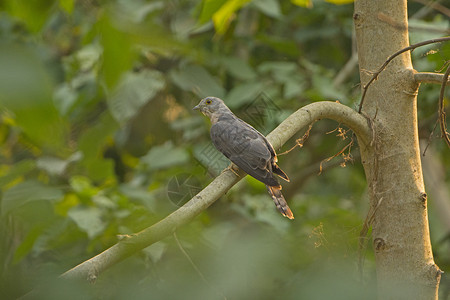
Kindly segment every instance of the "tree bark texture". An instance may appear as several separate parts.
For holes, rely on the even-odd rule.
[[[412,66],[410,52],[405,52],[393,60],[368,89],[362,112],[369,119],[374,131],[374,139],[369,147],[361,147],[361,156],[369,186],[371,206],[374,216],[372,226],[373,245],[375,253],[379,299],[436,299],[441,272],[434,262],[430,241],[427,211],[427,199],[424,186],[420,156],[417,121],[417,94],[419,86],[414,79],[415,72]],[[409,45],[408,35],[407,0],[355,0],[354,22],[356,33],[360,73],[362,88],[371,77],[370,71],[376,71],[391,54]]]

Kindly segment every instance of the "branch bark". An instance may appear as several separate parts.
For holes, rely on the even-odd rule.
[[[444,74],[428,72],[419,72],[414,74],[414,78],[417,83],[427,83],[442,84],[444,76]],[[447,80],[447,81],[446,85],[450,85],[450,80]]]
[[[62,278],[73,279],[86,279],[90,281],[95,281],[99,274],[126,258],[171,234],[179,227],[189,222],[218,199],[243,177],[244,172],[240,171],[241,177],[236,176],[232,171],[226,171],[217,177],[206,187],[183,206],[162,220],[138,233],[125,237],[113,246],[92,258],[80,264],[61,275]],[[266,137],[277,150],[300,130],[316,120],[328,118],[344,124],[354,131],[358,138],[360,145],[367,145],[371,139],[371,131],[365,118],[349,107],[336,102],[329,102],[324,101],[310,104],[298,110],[291,115]]]

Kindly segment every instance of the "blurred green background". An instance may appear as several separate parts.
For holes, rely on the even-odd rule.
[[[147,248],[103,273],[95,284],[54,281],[58,275],[116,243],[119,235],[134,233],[165,217],[211,181],[229,163],[210,145],[209,120],[190,109],[204,96],[220,96],[236,114],[266,134],[297,109],[311,102],[325,100],[339,101],[355,109],[360,97],[359,77],[353,38],[352,1],[280,0],[172,0],[168,1],[120,0],[2,0],[0,4],[0,191],[0,289],[2,299],[15,299],[40,285],[36,299],[295,299],[375,299],[375,266],[370,240],[365,255],[363,279],[358,274],[358,236],[368,208],[367,187],[356,144],[344,154],[324,164],[324,171],[318,176],[321,161],[339,152],[351,139],[350,131],[343,138],[335,122],[322,121],[315,124],[305,145],[279,157],[279,164],[292,179],[282,189],[296,217],[295,221],[286,220],[276,210],[262,183],[247,177],[192,222],[165,239]],[[437,264],[446,272],[450,265],[450,215],[436,208],[442,192],[449,194],[450,162],[449,151],[436,132],[426,153],[438,162],[431,166],[441,183],[429,192],[431,236]],[[411,43],[449,34],[449,15],[418,2],[410,1]],[[426,144],[435,125],[439,85],[421,86],[419,98],[420,134]],[[417,49],[413,53],[414,66],[420,71],[438,71],[450,57],[450,43]],[[448,279],[444,276],[440,293],[448,293]],[[287,150],[296,144],[293,137],[279,152]]]

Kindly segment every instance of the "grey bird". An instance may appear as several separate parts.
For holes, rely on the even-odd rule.
[[[232,112],[221,99],[214,97],[206,97],[196,106],[192,109],[198,110],[208,117],[212,124],[210,131],[210,135],[213,143],[216,148],[235,164],[251,176],[265,184],[268,191],[280,213],[284,216],[290,219],[294,219],[293,214],[281,192],[281,186],[274,174],[289,182],[289,178],[277,165],[277,156],[273,147],[265,137],[253,127],[237,117]]]

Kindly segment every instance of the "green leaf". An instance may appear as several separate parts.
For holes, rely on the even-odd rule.
[[[44,200],[52,201],[60,199],[63,197],[63,193],[60,189],[55,187],[47,186],[37,181],[33,180],[29,180],[18,184],[13,187],[9,189],[4,193],[1,205],[1,212],[3,216],[17,208],[25,204],[33,201]]]
[[[338,5],[349,4],[354,2],[354,0],[324,0],[327,2]]]
[[[264,83],[260,81],[256,82],[251,82],[237,85],[230,91],[225,100],[227,105],[233,108],[237,107],[252,101],[264,90]]]
[[[78,206],[69,210],[68,215],[77,225],[81,230],[87,233],[89,238],[92,239],[102,233],[106,227],[106,223],[102,219],[102,214],[100,209],[93,207]]]
[[[82,158],[82,154],[81,152],[77,152],[68,158],[69,159],[64,160],[56,157],[44,156],[37,159],[36,164],[37,162],[37,167],[43,170],[44,170],[51,175],[62,175],[70,164],[81,159]]]
[[[51,149],[55,151],[60,151],[63,146],[65,134],[67,129],[65,122],[61,119],[53,103],[52,97],[53,91],[53,82],[49,72],[43,63],[37,52],[21,46],[13,45],[1,45],[0,50],[0,105],[13,113],[15,121],[18,126],[33,143],[45,149]]]
[[[246,80],[253,79],[256,77],[256,73],[253,69],[248,63],[241,59],[236,57],[225,57],[221,59],[220,58],[221,64],[232,76],[233,76],[239,79]]]
[[[17,0],[12,1],[2,1],[2,9],[5,8],[10,14],[24,23],[31,31],[36,32],[42,29],[48,18],[51,11],[53,5],[53,1],[43,1]]]
[[[231,21],[234,16],[234,13],[251,0],[227,0],[220,8],[220,9],[215,12],[212,17],[214,25],[218,34],[224,34],[228,28]]]
[[[259,10],[268,16],[275,18],[280,18],[282,15],[279,3],[277,0],[254,0],[253,2],[252,0],[252,5],[256,6]]]
[[[10,166],[4,165],[3,166],[0,170],[0,187],[4,188],[3,187],[8,184],[20,177],[35,169],[36,165],[36,161],[29,159],[24,159]]]
[[[37,239],[41,236],[44,231],[44,226],[42,226],[42,224],[36,225],[38,226],[34,226],[26,235],[26,236],[21,243],[16,249],[14,253],[14,255],[13,262],[16,263],[20,262],[33,248]]]
[[[311,8],[313,5],[311,0],[291,0],[291,4],[292,3],[295,5],[303,7]]]
[[[101,45],[104,50],[103,55],[103,61],[101,73],[107,87],[110,88],[115,86],[123,73],[124,72],[130,70],[137,53],[133,48],[131,37],[129,33],[123,31],[116,27],[110,19],[104,14],[105,17],[101,19],[98,23],[99,36],[101,36]]]
[[[124,74],[119,84],[108,100],[109,109],[114,118],[120,123],[125,123],[137,114],[142,107],[149,101],[164,87],[165,82],[161,73],[153,70],[145,70],[139,73],[134,73],[128,72]]]
[[[143,251],[146,255],[152,259],[153,263],[155,263],[159,261],[162,257],[167,248],[167,244],[161,241],[159,241],[146,248],[143,249]]]
[[[181,88],[186,91],[192,92],[196,94],[202,98],[208,96],[213,96],[221,98],[225,95],[225,91],[223,87],[219,85],[217,79],[212,76],[207,70],[202,67],[194,65],[189,65],[179,70],[173,71],[169,74],[173,82]]]
[[[69,14],[72,14],[74,8],[74,4],[75,0],[59,0],[59,5],[63,10]]]
[[[82,176],[74,176],[70,178],[70,185],[71,187],[77,194],[88,197],[92,197],[98,193],[98,188],[94,187],[90,179],[86,177]]]
[[[152,147],[148,153],[145,156],[141,157],[141,163],[148,165],[149,170],[155,170],[162,169],[186,163],[189,159],[189,156],[186,150],[181,148],[175,148],[171,142],[168,142],[160,146]]]
[[[202,24],[207,22],[211,20],[213,15],[214,15],[227,0],[203,0],[202,3],[202,7],[199,18],[198,19],[199,23]]]

